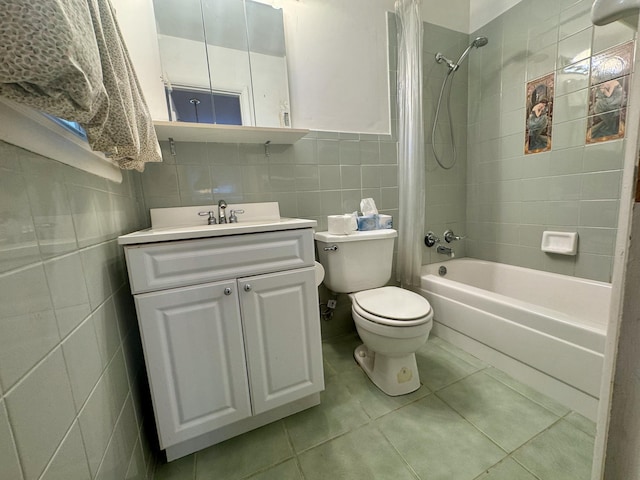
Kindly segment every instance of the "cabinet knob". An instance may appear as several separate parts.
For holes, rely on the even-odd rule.
[[[228,287],[227,286],[224,290],[224,294],[228,296],[229,295],[231,295],[232,291],[232,289]]]
[[[250,284],[245,284],[244,287],[244,291],[248,292],[251,291],[252,288]]]

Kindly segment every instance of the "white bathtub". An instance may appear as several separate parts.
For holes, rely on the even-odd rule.
[[[423,266],[420,293],[428,299],[434,310],[434,333],[466,350],[573,409],[591,418],[595,418],[600,385],[606,332],[611,294],[611,284],[485,261],[464,258]],[[445,275],[439,275],[440,266],[448,270]]]

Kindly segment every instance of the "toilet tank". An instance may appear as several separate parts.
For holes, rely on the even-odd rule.
[[[339,293],[346,293],[360,291],[384,286],[391,279],[394,240],[398,233],[392,229],[369,231],[358,231],[348,235],[338,235],[327,232],[316,232],[315,236],[318,252],[319,261],[325,269],[324,284],[332,291]]]

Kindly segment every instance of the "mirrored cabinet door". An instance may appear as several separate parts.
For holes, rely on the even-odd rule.
[[[186,122],[267,127],[291,127],[283,13],[268,4],[250,0],[153,0],[169,118],[174,121]]]
[[[204,122],[212,118],[212,105],[209,98],[211,89],[207,59],[207,49],[202,21],[200,0],[154,0],[154,7],[158,36],[158,42],[161,55],[162,73],[170,119],[181,121]]]
[[[255,112],[257,124],[261,126],[274,127],[290,127],[289,94],[283,11],[253,0],[245,0],[249,53],[252,74]]]
[[[243,0],[201,0],[202,10],[202,21],[205,33],[212,96],[214,97],[215,115],[214,121],[209,123],[244,125],[256,125],[253,101],[252,88],[251,68],[249,56],[244,4]]]

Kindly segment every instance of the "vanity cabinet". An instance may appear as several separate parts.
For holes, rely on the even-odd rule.
[[[265,424],[319,402],[318,394],[324,387],[323,378],[317,289],[315,283],[312,229],[293,230],[128,246],[125,250],[137,311],[161,447],[166,450],[170,460]]]

